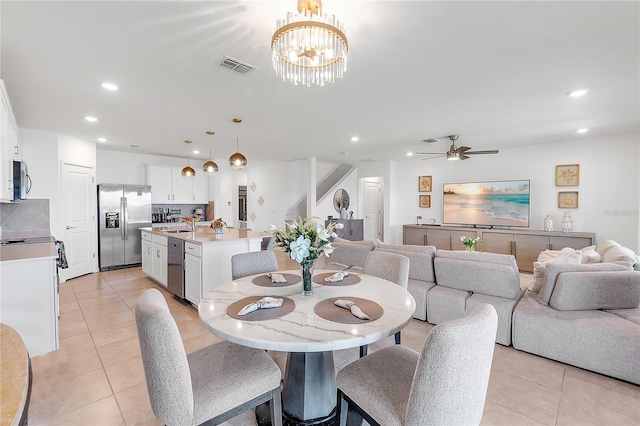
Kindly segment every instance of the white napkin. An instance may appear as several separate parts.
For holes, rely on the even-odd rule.
[[[275,308],[279,307],[283,305],[284,300],[283,298],[265,297],[257,301],[249,304],[243,307],[238,313],[239,316],[248,314],[259,309]]]
[[[342,308],[349,309],[353,315],[359,318],[364,320],[368,320],[369,316],[364,313],[358,306],[357,304],[349,300],[336,300],[333,304]]]
[[[275,283],[286,283],[287,281],[283,274],[277,273],[268,273],[267,276],[270,277],[272,282]]]
[[[332,275],[328,277],[324,278],[326,282],[338,282],[343,281],[344,278],[350,274],[347,272],[337,272]]]

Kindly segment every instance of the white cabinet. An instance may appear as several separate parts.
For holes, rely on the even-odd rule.
[[[178,167],[168,166],[148,165],[148,184],[151,185],[152,201],[153,204],[204,204],[208,202],[208,180],[206,175],[202,172],[196,171],[195,177],[185,177],[181,175],[182,168]]]
[[[142,271],[146,274],[152,276],[152,260],[153,254],[151,236],[152,236],[151,232],[146,231],[142,231]]]
[[[166,287],[167,285],[167,276],[168,238],[160,235],[152,234],[151,257],[151,276],[162,285]]]
[[[58,349],[58,321],[57,306],[58,302],[56,261],[55,257],[43,257],[18,260],[2,261],[0,265],[0,322],[11,326],[18,332],[25,343],[31,357],[39,355]]]
[[[185,298],[197,306],[202,297],[202,267],[201,248],[203,246],[189,242],[185,242],[185,249],[184,263],[185,271]]]
[[[3,80],[0,80],[0,177],[1,181],[0,190],[0,200],[9,201],[13,199],[13,160],[19,160],[17,124],[15,120],[6,88]]]

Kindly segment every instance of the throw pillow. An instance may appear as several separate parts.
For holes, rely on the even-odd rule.
[[[585,264],[588,263],[599,263],[603,260],[601,256],[596,250],[596,245],[585,247],[581,249],[582,255],[581,263]]]
[[[543,253],[547,252],[551,252],[551,249],[541,253],[542,258],[547,260],[537,261],[533,263],[534,269],[534,281],[533,288],[529,289],[534,292],[539,293],[546,280],[546,268],[548,264],[580,264],[582,259],[582,254],[580,250],[569,249],[573,253],[570,253],[566,248],[561,251],[554,251],[556,252],[560,252],[564,251],[564,255],[556,256],[548,253],[543,256]],[[540,255],[538,259],[541,259]]]
[[[612,263],[623,262],[631,266],[635,265],[637,261],[636,255],[631,249],[621,246],[615,246],[610,248],[606,251],[602,257],[602,263]]]
[[[618,243],[612,240],[607,240],[597,245],[596,251],[602,256],[611,248],[614,247],[618,247],[622,246]]]

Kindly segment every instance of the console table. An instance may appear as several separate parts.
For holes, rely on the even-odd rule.
[[[403,225],[403,244],[412,245],[432,245],[439,249],[452,250],[463,250],[467,248],[461,243],[460,237],[480,238],[478,246],[480,251],[503,254],[509,254],[515,257],[519,270],[523,272],[533,272],[533,263],[541,252],[548,249],[557,250],[567,247],[578,249],[595,244],[596,237],[595,233],[575,232],[568,233],[555,231],[548,232],[541,230],[517,229],[495,229],[449,226],[419,225]]]
[[[364,239],[363,224],[363,219],[333,219],[330,221],[325,219],[325,227],[328,226],[331,222],[343,224],[343,229],[335,229],[334,231],[339,238],[355,241],[360,241]]]

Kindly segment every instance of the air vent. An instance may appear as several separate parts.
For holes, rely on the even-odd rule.
[[[222,67],[227,68],[242,74],[245,74],[252,70],[256,69],[256,67],[238,60],[227,56],[220,64]]]

